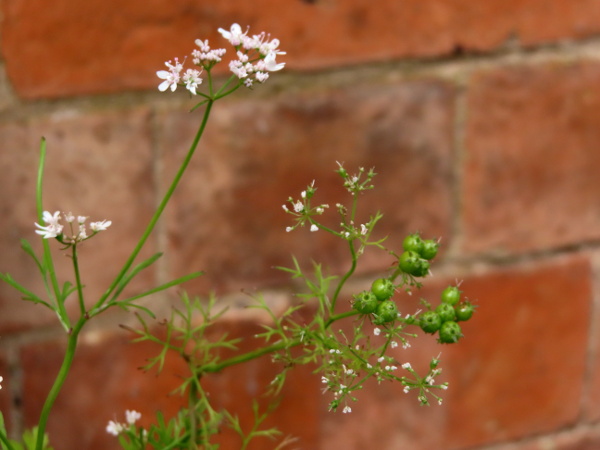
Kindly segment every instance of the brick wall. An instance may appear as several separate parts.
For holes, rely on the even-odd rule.
[[[366,202],[385,213],[381,231],[398,248],[404,235],[415,230],[443,238],[444,250],[423,293],[435,297],[444,286],[460,278],[467,296],[478,300],[477,318],[465,325],[462,345],[441,347],[429,336],[398,357],[420,365],[441,351],[445,380],[451,382],[442,407],[421,408],[397,386],[369,386],[350,415],[328,413],[318,380],[306,368],[294,371],[275,421],[285,432],[299,437],[297,448],[392,449],[590,449],[600,447],[600,357],[598,353],[600,285],[600,3],[596,0],[378,0],[256,0],[252,2],[168,0],[58,0],[42,5],[37,0],[1,0],[0,83],[0,210],[4,219],[0,239],[0,270],[40,291],[34,266],[19,248],[19,238],[33,239],[35,175],[40,136],[48,138],[45,207],[114,220],[109,232],[83,246],[83,274],[90,299],[103,292],[127,256],[189,144],[200,118],[185,94],[158,94],[156,73],[168,59],[189,53],[196,37],[219,41],[215,28],[236,22],[273,33],[287,52],[286,69],[253,92],[241,92],[217,104],[199,152],[145,254],[164,249],[168,255],[131,288],[135,290],[201,269],[208,275],[185,286],[193,295],[214,291],[238,304],[241,290],[265,289],[274,298],[285,297],[286,276],[271,267],[289,263],[292,252],[300,261],[321,260],[335,271],[343,270],[343,250],[319,234],[283,232],[289,221],[280,204],[315,178],[322,197],[335,196],[335,161],[377,168],[376,188]],[[126,408],[141,409],[147,421],[158,407],[173,412],[180,401],[168,395],[183,367],[171,360],[164,376],[145,375],[136,370],[155,349],[129,343],[131,336],[117,326],[133,322],[130,315],[110,310],[84,333],[73,370],[48,425],[56,449],[116,449],[103,427]],[[62,357],[65,339],[50,313],[38,306],[21,302],[11,288],[0,284],[0,372],[4,377],[0,406],[15,431],[34,424]],[[255,389],[275,373],[268,360],[259,360],[208,379],[220,404],[232,406],[245,418]],[[259,323],[242,308],[224,325],[250,347]],[[359,269],[365,283],[384,271],[388,262],[371,258]],[[151,299],[164,318],[170,298]],[[237,448],[235,438],[225,434],[222,448]],[[59,260],[59,270],[66,273],[69,261]]]

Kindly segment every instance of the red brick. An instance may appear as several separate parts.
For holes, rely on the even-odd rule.
[[[295,223],[281,208],[290,196],[298,199],[301,191],[314,180],[317,191],[312,204],[328,203],[330,208],[322,220],[335,229],[339,229],[339,218],[335,206],[338,201],[349,205],[349,196],[341,186],[341,178],[334,173],[340,160],[351,174],[360,166],[373,167],[379,174],[374,181],[376,188],[361,198],[357,223],[363,223],[379,209],[385,214],[375,236],[389,236],[388,247],[399,249],[405,235],[418,229],[428,236],[450,236],[452,132],[454,94],[450,87],[431,80],[417,80],[406,84],[364,86],[283,96],[276,100],[231,101],[216,105],[207,131],[169,210],[168,229],[175,277],[188,270],[207,270],[208,275],[189,287],[193,292],[215,288],[224,291],[288,280],[288,274],[275,270],[272,266],[291,265],[291,253],[306,265],[314,258],[335,270],[345,270],[350,259],[346,243],[323,232],[310,233],[305,227],[286,234],[285,228]],[[158,119],[164,129],[161,144],[167,163],[165,174],[172,176],[187,150],[201,118],[201,110],[193,113],[169,113]],[[386,269],[393,260],[380,253],[367,252],[360,267],[362,271]]]
[[[131,89],[152,89],[158,84],[154,72],[163,67],[163,61],[190,53],[195,38],[209,38],[213,43],[222,42],[216,31],[218,27],[228,27],[233,21],[251,25],[254,32],[265,30],[279,38],[288,54],[286,60],[291,69],[311,69],[411,57],[432,57],[467,51],[488,51],[500,48],[510,37],[516,37],[526,46],[566,39],[577,39],[592,36],[600,31],[600,6],[593,0],[507,0],[500,2],[485,2],[433,0],[383,0],[374,5],[363,0],[306,2],[298,1],[282,6],[277,0],[261,0],[250,3],[226,1],[203,4],[188,0],[174,4],[158,0],[130,0],[120,3],[117,14],[113,4],[99,0],[56,0],[51,8],[40,8],[36,0],[12,0],[3,3],[2,51],[11,83],[21,98],[61,97],[81,94],[115,92]]]
[[[51,211],[59,210],[89,216],[91,220],[108,219],[114,221],[110,229],[80,246],[79,257],[87,300],[97,299],[107,288],[144,229],[154,206],[151,151],[149,140],[149,114],[144,109],[106,113],[92,113],[88,115],[75,111],[68,111],[45,118],[33,118],[28,121],[14,121],[0,125],[0,176],[4,185],[11,187],[10,195],[4,195],[0,200],[0,208],[5,218],[3,232],[0,236],[0,271],[10,273],[18,282],[42,296],[45,291],[33,260],[20,249],[20,239],[25,238],[40,252],[42,246],[34,231],[36,218],[35,191],[40,137],[45,136],[47,140],[47,157],[44,184],[44,208]],[[55,317],[41,306],[21,302],[19,293],[2,281],[0,285],[0,332],[4,334],[28,327],[55,322]],[[53,240],[49,245],[54,249],[57,270],[62,282],[73,279],[72,262],[59,251],[60,245]],[[153,277],[152,267],[134,284],[138,290]],[[67,302],[70,307],[76,307],[75,297]],[[155,245],[150,240],[149,248]]]
[[[595,286],[595,302],[591,317],[590,356],[589,367],[590,373],[588,390],[584,398],[585,420],[592,423],[597,422],[600,418],[600,295],[600,277],[598,277],[600,260],[600,254],[595,253],[594,256]]]
[[[528,440],[501,445],[494,447],[494,450],[545,450],[549,449],[562,450],[594,450],[600,447],[600,432],[596,429],[592,427],[580,427],[573,429],[564,431]]]
[[[575,244],[600,237],[600,206],[596,193],[599,189],[600,154],[597,150],[597,143],[600,139],[600,95],[597,90],[600,73],[600,64],[582,62],[570,64],[545,64],[533,66],[510,66],[478,72],[470,80],[468,95],[468,114],[465,143],[466,149],[463,196],[464,214],[464,248],[472,252],[517,253]]]
[[[0,411],[2,414],[4,420],[5,426],[8,430],[12,430],[13,416],[13,397],[15,384],[14,375],[15,371],[10,369],[11,367],[8,361],[7,354],[5,351],[0,351],[0,376],[4,379],[0,384],[2,387],[0,391]]]
[[[350,415],[323,414],[321,448],[343,448],[351,450],[366,448],[457,449],[527,437],[573,425],[579,418],[585,376],[591,294],[589,261],[583,257],[558,258],[540,265],[520,265],[488,270],[477,275],[466,276],[461,286],[465,296],[477,302],[478,309],[474,317],[462,326],[465,336],[456,346],[438,345],[429,337],[420,337],[409,350],[397,350],[398,363],[410,361],[417,370],[425,370],[429,359],[441,352],[441,365],[443,372],[438,381],[449,381],[451,387],[441,394],[445,401],[442,406],[418,407],[414,395],[404,394],[400,385],[385,384],[369,386],[360,393],[361,397]],[[432,302],[449,280],[431,280],[423,296]]]
[[[140,372],[137,368],[145,364],[147,359],[158,354],[160,348],[154,344],[144,343],[131,344],[127,341],[131,336],[123,334],[92,334],[81,343],[68,380],[56,403],[48,424],[48,431],[54,446],[64,450],[117,448],[116,439],[104,432],[109,419],[124,421],[124,409],[135,409],[142,412],[141,424],[146,427],[155,422],[154,413],[161,410],[168,420],[186,401],[172,392],[189,372],[182,359],[174,355],[169,358],[161,375]],[[218,410],[227,408],[239,417],[243,428],[247,431],[252,424],[252,399],[263,401],[262,394],[280,368],[264,357],[203,378],[213,405]],[[301,368],[289,374],[288,385],[282,390],[282,402],[273,417],[264,423],[264,427],[277,426],[287,435],[297,436],[306,448],[316,448],[317,426],[315,410],[319,399],[312,393],[318,392],[320,382],[311,373],[310,368]],[[28,427],[35,424],[53,376],[58,370],[64,347],[57,342],[26,346],[22,354],[25,378],[24,411]],[[263,329],[259,325],[242,319],[235,322],[225,322],[218,333],[228,332],[231,338],[241,337],[240,352],[254,349],[258,342],[252,336]],[[223,434],[216,437],[224,448],[240,448],[239,438],[224,426]],[[250,448],[256,449],[264,448],[265,440],[258,439]]]

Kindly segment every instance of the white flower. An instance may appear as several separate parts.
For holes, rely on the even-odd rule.
[[[373,332],[375,336],[379,336],[381,332],[381,329],[377,328],[376,327],[373,331]]]
[[[170,69],[166,71],[165,70],[157,71],[156,73],[159,78],[165,80],[158,87],[159,91],[164,92],[169,88],[173,91],[175,91],[181,78],[180,73],[184,66],[175,57],[175,64],[171,64],[171,61],[165,62],[165,65]]]
[[[114,421],[110,420],[106,428],[106,432],[114,436],[118,436],[123,430],[123,425]]]
[[[125,411],[126,419],[127,423],[131,425],[135,424],[135,422],[141,418],[141,413],[134,410],[127,410]]]
[[[276,62],[276,58],[277,54],[274,52],[270,52],[265,56],[264,61],[264,66],[266,70],[272,72],[282,70],[285,65],[285,63],[278,63]]]
[[[62,233],[63,226],[59,224],[60,216],[59,210],[52,214],[48,211],[44,211],[42,217],[43,221],[48,225],[44,226],[34,223],[39,229],[34,231],[38,234],[42,236],[46,239],[50,238],[54,238]]]
[[[347,413],[351,413],[352,410],[351,407],[347,406],[345,406],[342,411],[342,413],[346,414]]]
[[[243,33],[240,25],[236,23],[231,25],[229,32],[222,28],[218,29],[219,33],[226,39],[234,46],[239,46],[247,33]]]
[[[185,85],[186,89],[188,89],[192,94],[197,95],[196,89],[202,82],[202,78],[200,78],[201,72],[197,70],[193,69],[187,69],[182,78]]]
[[[319,228],[316,224],[312,224],[310,228],[311,233],[312,232],[315,232],[319,230]]]
[[[301,201],[297,201],[297,202],[293,204],[294,211],[297,213],[299,213],[303,211],[304,210],[304,206],[302,202]]]
[[[101,220],[103,221],[94,222],[90,223],[90,228],[95,232],[103,231],[107,229],[112,223],[112,221],[108,220]]]
[[[411,364],[408,362],[405,363],[401,365],[402,368],[408,370],[412,368]]]
[[[3,380],[3,379],[2,375],[1,377],[0,375],[0,382],[1,384]],[[2,389],[2,387],[0,383],[0,389]]]

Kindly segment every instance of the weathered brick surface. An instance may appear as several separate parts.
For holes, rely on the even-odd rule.
[[[1,384],[2,388],[0,391],[0,412],[1,412],[5,423],[5,427],[9,430],[12,430],[13,420],[12,414],[13,408],[13,403],[12,386],[15,380],[11,378],[14,372],[10,367],[8,362],[6,353],[3,349],[0,353],[0,376],[4,377]]]
[[[0,237],[0,270],[11,274],[16,280],[39,295],[43,295],[44,288],[33,260],[20,249],[20,239],[25,238],[40,252],[41,246],[34,231],[36,218],[35,191],[40,137],[45,136],[47,140],[47,156],[44,183],[44,208],[53,212],[57,210],[89,216],[91,221],[106,219],[114,221],[110,229],[80,246],[79,257],[85,291],[91,301],[104,292],[126,259],[150,217],[153,206],[153,192],[152,165],[148,126],[149,114],[145,109],[128,111],[90,114],[74,111],[46,118],[10,122],[0,125],[0,174],[4,194],[0,198],[0,210],[5,219]],[[52,322],[55,318],[41,306],[21,302],[19,293],[4,283],[0,283],[0,329],[2,334],[28,327]],[[55,252],[56,267],[62,284],[65,280],[74,281],[71,260],[59,251],[60,245],[52,240],[49,245]],[[139,278],[145,281],[138,288],[152,278],[152,268]],[[74,296],[68,306],[77,307]]]
[[[464,209],[464,248],[470,252],[518,253],[581,243],[600,237],[600,205],[598,201],[600,161],[598,146],[600,139],[600,95],[597,90],[600,65],[590,62],[586,63],[505,66],[475,73],[469,84],[465,146],[466,146],[463,199]]]
[[[521,438],[572,425],[579,417],[583,390],[591,297],[590,266],[586,258],[555,259],[542,265],[519,265],[465,277],[462,287],[466,297],[477,301],[479,307],[473,319],[463,325],[464,339],[456,346],[439,345],[427,337],[419,338],[410,351],[397,350],[399,364],[410,360],[415,368],[426,370],[429,357],[441,354],[443,373],[438,380],[450,382],[450,388],[442,394],[444,402],[442,407],[420,408],[414,396],[403,394],[401,386],[385,385],[368,387],[350,415],[323,414],[321,449],[336,447],[351,449],[373,448],[456,449]],[[426,291],[424,297],[433,300],[449,280],[440,280]]]
[[[310,233],[305,227],[286,234],[285,227],[294,224],[293,217],[285,213],[281,206],[291,196],[298,200],[301,191],[314,180],[317,191],[312,204],[328,203],[330,207],[322,221],[338,231],[340,221],[334,204],[341,202],[349,206],[350,197],[341,186],[341,178],[334,173],[340,160],[351,174],[360,166],[376,169],[375,189],[360,197],[358,223],[363,223],[379,209],[385,214],[375,235],[389,237],[388,246],[399,250],[403,236],[418,229],[430,236],[450,236],[453,98],[453,88],[430,79],[398,84],[363,85],[298,95],[282,95],[275,101],[233,101],[215,105],[211,123],[169,211],[170,254],[178,255],[172,264],[177,276],[185,270],[200,269],[209,272],[191,290],[210,287],[251,288],[262,282],[279,282],[288,279],[288,275],[275,270],[273,266],[290,265],[292,253],[305,265],[314,257],[334,270],[345,270],[350,260],[346,243],[323,232]],[[182,159],[201,119],[197,114],[167,113],[159,120],[164,128],[161,144],[167,162],[165,174],[171,176]],[[373,252],[366,255],[360,270],[382,270],[393,261]]]
[[[254,32],[265,30],[278,37],[289,54],[286,58],[291,68],[311,69],[408,57],[433,57],[468,51],[489,51],[499,48],[513,36],[526,46],[568,39],[576,39],[592,36],[600,31],[600,7],[595,0],[514,0],[498,2],[485,2],[433,0],[381,0],[376,7],[364,0],[337,2],[328,0],[287,2],[284,6],[276,0],[262,0],[250,3],[236,2],[231,0],[207,4],[188,0],[171,3],[160,0],[128,0],[119,3],[117,11],[112,3],[99,0],[56,0],[51,8],[40,8],[36,0],[12,0],[3,2],[2,53],[6,61],[10,80],[21,98],[59,97],[90,93],[116,92],[127,89],[147,89],[156,86],[155,71],[160,69],[165,60],[190,53],[195,38],[207,38],[214,42],[222,42],[215,31],[219,27],[227,27],[234,22],[251,25]]]

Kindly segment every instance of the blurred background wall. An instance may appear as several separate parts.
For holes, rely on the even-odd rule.
[[[292,253],[308,268],[313,258],[337,274],[348,266],[342,245],[303,228],[286,234],[290,219],[280,206],[315,179],[319,202],[334,204],[344,198],[334,172],[340,160],[351,172],[359,166],[376,167],[375,190],[365,195],[365,215],[380,208],[385,215],[378,233],[389,236],[388,246],[399,249],[405,234],[418,230],[426,237],[442,237],[443,248],[422,296],[435,298],[446,285],[460,279],[466,296],[479,304],[475,318],[462,327],[466,338],[455,346],[441,346],[429,335],[397,357],[422,368],[441,351],[443,379],[451,384],[442,406],[422,407],[399,386],[368,385],[350,415],[329,413],[319,380],[308,367],[294,371],[273,424],[299,439],[294,448],[309,449],[600,449],[600,364],[599,345],[600,245],[600,3],[596,0],[261,0],[249,1],[159,0],[52,0],[1,0],[0,85],[0,269],[40,292],[35,265],[19,248],[22,236],[34,242],[35,182],[40,137],[48,141],[44,207],[114,221],[111,229],[81,247],[87,297],[94,299],[104,291],[127,257],[189,145],[202,116],[186,93],[158,93],[156,71],[164,69],[164,61],[190,54],[196,38],[208,39],[214,47],[227,46],[216,30],[236,22],[280,39],[287,68],[253,91],[241,91],[216,105],[204,141],[144,255],[163,250],[166,256],[131,287],[134,292],[198,269],[208,274],[184,287],[193,296],[216,292],[235,312],[223,325],[250,349],[261,319],[244,309],[245,293],[263,290],[274,305],[290,301],[288,277],[272,267],[289,264]],[[136,369],[157,351],[151,345],[130,343],[132,335],[118,326],[136,324],[131,314],[109,310],[86,330],[72,371],[47,428],[56,450],[117,448],[115,439],[104,432],[108,419],[121,419],[124,409],[138,409],[148,424],[159,407],[172,413],[182,400],[168,395],[183,370],[179,361],[170,359],[163,375],[145,374]],[[45,396],[61,361],[66,338],[52,315],[41,307],[20,301],[18,293],[2,283],[0,287],[0,409],[15,432],[36,423]],[[265,358],[209,378],[217,404],[233,407],[243,419],[251,415],[250,401],[278,370]],[[354,285],[358,291],[388,268],[390,261],[367,256]],[[163,319],[177,293],[147,300]],[[417,299],[399,298],[402,312],[414,312]],[[223,436],[223,448],[238,448],[235,436]],[[254,448],[275,448],[274,442],[260,441]],[[69,264],[59,256],[61,274]]]

